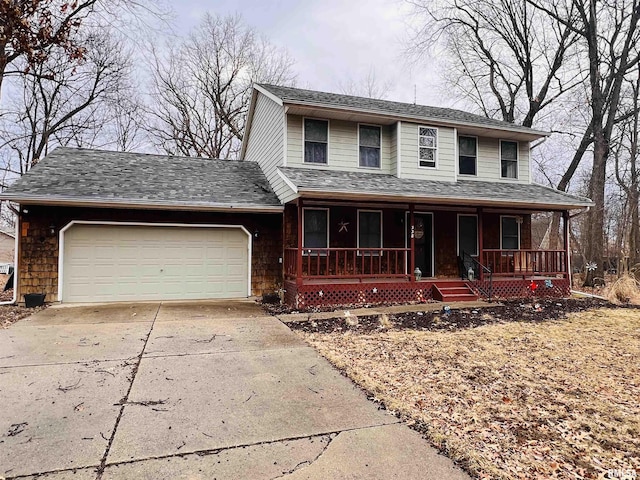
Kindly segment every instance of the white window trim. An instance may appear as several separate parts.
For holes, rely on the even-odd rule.
[[[517,227],[518,237],[518,247],[516,250],[521,250],[521,223],[517,222],[518,216],[514,215],[500,215],[500,250],[504,250],[503,245],[503,218],[511,218],[515,219]]]
[[[458,257],[460,254],[460,217],[476,217],[476,233],[477,231],[476,240],[476,253],[470,255],[473,257],[479,257],[479,238],[480,233],[478,228],[479,226],[478,218],[478,214],[457,214],[457,233],[456,237],[457,247],[456,249]]]
[[[302,117],[302,163],[307,166],[318,166],[316,167],[328,166],[330,163],[330,136],[331,124],[330,119],[326,118],[308,117]],[[327,121],[327,159],[326,163],[321,163],[307,162],[305,156],[305,144],[306,140],[305,121],[306,119],[312,120]]]
[[[330,209],[323,207],[303,207],[302,228],[302,243],[303,255],[309,255],[305,250],[316,250],[316,248],[311,247],[307,248],[304,244],[305,234],[305,214],[307,210],[313,210],[315,211],[322,210],[327,212],[327,237],[326,248],[330,248]],[[324,248],[317,248],[317,250],[321,250]],[[325,253],[321,253],[320,255],[325,255]]]
[[[383,210],[361,209],[357,209],[357,233],[356,231],[357,237],[357,248],[360,249],[360,232],[359,228],[360,224],[360,212],[376,213],[380,214],[380,248],[384,248],[383,229],[384,231],[383,216]],[[360,256],[363,254],[358,249],[357,255]],[[362,247],[365,249],[370,247]]]
[[[478,158],[479,144],[479,140],[478,136],[472,135],[460,134],[462,135],[458,135],[456,145],[456,151],[457,169],[458,175],[465,177],[478,177]],[[476,142],[475,163],[475,174],[464,174],[460,172],[460,158],[459,141],[461,137],[471,138],[475,138]]]
[[[500,139],[498,155],[499,159],[499,174],[501,179],[510,181],[514,181],[519,179],[520,156],[519,152],[520,142],[516,140],[508,140]],[[512,143],[516,143],[516,177],[502,177],[502,144],[505,142]]]
[[[370,170],[380,170],[382,165],[382,137],[383,131],[382,126],[373,124],[361,123],[357,123],[357,148],[358,168]],[[378,148],[380,152],[379,161],[379,166],[377,167],[364,166],[360,164],[360,126],[375,127],[379,129],[380,133],[380,143]]]
[[[417,125],[417,150],[418,164],[418,168],[431,170],[438,169],[439,163],[439,128],[434,126],[426,125]],[[435,160],[435,166],[431,167],[427,166],[421,166],[420,163],[421,162],[420,155],[420,136],[420,128],[427,128],[434,129],[436,132]],[[430,147],[422,147],[425,148],[432,148]]]

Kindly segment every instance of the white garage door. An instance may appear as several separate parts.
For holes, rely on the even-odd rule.
[[[92,302],[189,299],[230,298],[247,297],[249,272],[248,236],[241,228],[207,227],[177,227],[75,224],[64,232],[62,284],[62,302]]]

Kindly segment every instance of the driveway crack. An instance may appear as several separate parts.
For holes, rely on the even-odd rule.
[[[160,303],[155,313],[150,329],[145,338],[142,350],[138,356],[132,370],[130,382],[126,394],[120,402],[120,410],[117,416],[115,424],[99,466],[96,471],[97,473],[96,480],[101,480],[105,469],[108,456],[111,448],[126,406],[129,402],[129,397],[145,351],[161,307],[162,307],[162,303]]]
[[[283,478],[295,472],[300,469],[309,467],[319,459],[326,451],[333,441],[340,433],[328,435],[328,440],[326,444],[320,452],[313,459],[307,460],[300,462],[290,470],[282,473],[282,474],[272,478],[272,480]]]

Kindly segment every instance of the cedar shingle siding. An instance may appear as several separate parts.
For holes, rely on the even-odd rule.
[[[282,267],[278,260],[282,255],[282,217],[281,213],[271,214],[241,214],[159,211],[48,207],[28,206],[28,212],[21,215],[19,248],[20,252],[19,291],[19,300],[25,293],[46,293],[48,302],[57,300],[58,286],[58,267],[59,237],[57,232],[72,220],[80,220],[161,223],[242,225],[252,233],[259,232],[257,237],[253,236],[252,275],[252,294],[257,295],[274,292],[282,285]],[[56,234],[52,235],[50,231],[51,224],[56,227]],[[25,223],[29,223],[24,237],[22,234]]]

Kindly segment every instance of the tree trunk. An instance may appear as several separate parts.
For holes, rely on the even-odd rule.
[[[604,245],[604,222],[606,167],[608,152],[608,145],[602,128],[596,127],[594,131],[594,146],[593,163],[589,187],[589,196],[596,205],[587,212],[584,239],[585,255],[588,264],[595,265],[595,268],[588,269],[585,281],[583,286],[593,287],[593,277],[604,277],[603,259]]]

